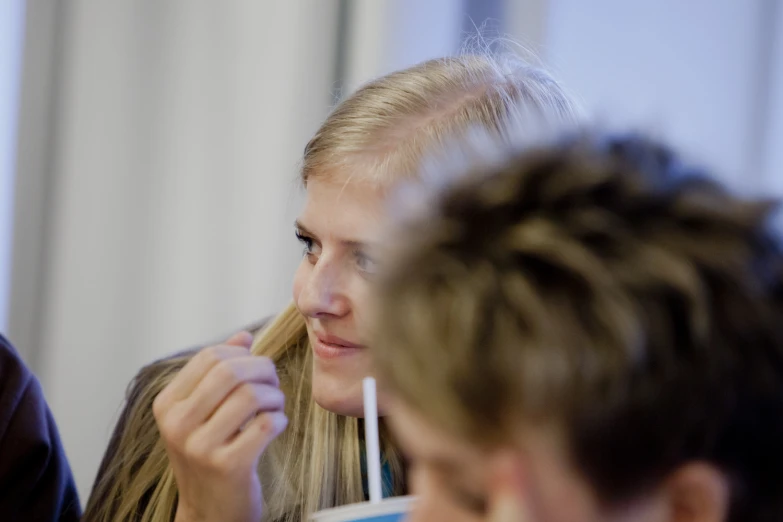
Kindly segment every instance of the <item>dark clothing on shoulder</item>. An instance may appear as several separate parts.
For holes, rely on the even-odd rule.
[[[0,334],[0,520],[7,522],[21,521],[26,522],[48,521],[77,522],[80,517],[80,506],[74,480],[61,443],[55,422],[46,402],[39,382],[26,366],[8,340]]]

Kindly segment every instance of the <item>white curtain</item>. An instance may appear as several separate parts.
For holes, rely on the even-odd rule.
[[[458,46],[461,0],[415,1],[259,0],[127,0],[107,2],[74,0],[67,2],[29,2],[20,129],[18,204],[9,332],[40,377],[59,426],[82,496],[86,498],[130,378],[143,364],[174,351],[207,342],[278,310],[289,299],[291,277],[300,256],[291,227],[302,198],[297,184],[298,162],[305,143],[329,110],[340,84],[349,90],[369,78],[429,57],[451,52]]]
[[[0,5],[0,332],[7,330],[11,272],[11,253],[13,230],[13,202],[16,154],[17,120],[18,99],[20,83],[24,20],[24,0],[7,0]]]

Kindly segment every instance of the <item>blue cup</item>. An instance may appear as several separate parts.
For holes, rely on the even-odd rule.
[[[387,498],[378,503],[359,503],[320,511],[313,514],[310,518],[311,522],[402,522],[412,506],[413,496]]]

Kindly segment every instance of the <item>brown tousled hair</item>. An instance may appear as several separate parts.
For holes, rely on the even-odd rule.
[[[769,222],[770,203],[740,198],[682,162],[669,149],[642,137],[568,139],[550,146],[504,152],[506,160],[491,167],[463,163],[464,177],[434,161],[430,177],[452,179],[426,196],[414,216],[396,214],[387,269],[381,277],[372,349],[384,382],[404,400],[442,428],[484,447],[509,442],[522,422],[554,421],[562,427],[574,463],[606,503],[622,502],[657,484],[686,461],[705,460],[725,472],[731,483],[731,521],[759,522],[783,519],[783,254]],[[472,147],[469,139],[458,143],[463,151]]]

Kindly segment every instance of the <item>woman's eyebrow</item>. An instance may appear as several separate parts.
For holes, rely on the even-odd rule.
[[[369,241],[355,240],[343,240],[342,243],[350,247],[359,249],[372,248],[378,244]]]
[[[312,232],[306,227],[297,219],[294,224],[295,228],[300,232],[306,235],[312,236],[316,235]]]
[[[377,246],[376,242],[365,240],[349,238],[350,239],[340,239],[340,243],[350,248],[357,249],[362,249],[373,248]],[[316,238],[319,236],[303,225],[301,221],[297,219],[294,223],[294,227],[301,233],[310,237]]]

